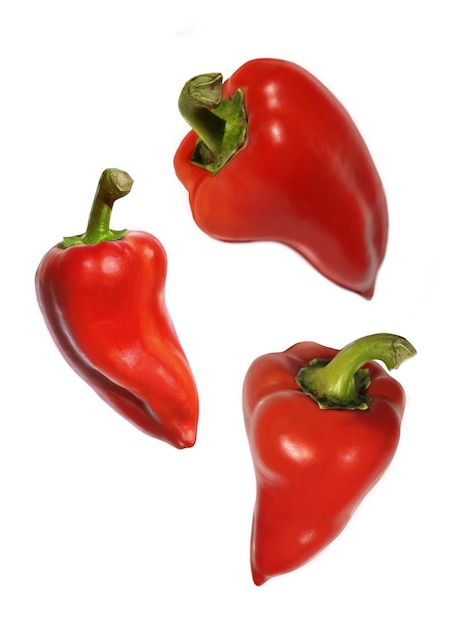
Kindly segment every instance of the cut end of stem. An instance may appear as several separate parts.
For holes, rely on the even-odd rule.
[[[134,181],[128,173],[122,170],[117,169],[113,168],[114,169],[105,170],[104,175],[109,172],[110,181],[115,188],[117,193],[122,194],[117,197],[122,197],[130,192]]]
[[[392,366],[388,369],[396,369],[404,362],[417,354],[417,351],[412,344],[405,339],[401,337],[397,337],[392,343],[391,349],[393,350],[393,355]]]
[[[214,108],[220,104],[222,95],[222,86],[223,78],[221,73],[209,73],[199,75],[188,81],[183,89],[182,96],[179,101],[180,111],[184,114],[186,100],[184,96],[186,92],[190,98],[205,107]]]

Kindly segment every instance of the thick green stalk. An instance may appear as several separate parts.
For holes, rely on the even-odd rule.
[[[133,180],[126,172],[113,168],[105,170],[102,174],[98,183],[88,222],[87,229],[82,235],[68,237],[64,237],[62,244],[65,247],[83,244],[94,244],[106,241],[113,241],[121,238],[126,234],[127,230],[112,230],[109,226],[113,205],[116,200],[123,197],[129,193],[133,184]]]
[[[180,113],[199,137],[191,160],[194,164],[204,168],[214,174],[218,172],[236,153],[245,141],[247,126],[247,121],[242,91],[238,90],[231,99],[222,99],[222,84],[223,76],[219,73],[209,73],[194,77],[185,84],[181,92],[178,103]]]
[[[219,106],[222,99],[222,75],[217,73],[211,73],[198,76],[188,81],[183,88],[179,98],[178,104],[181,115],[197,134],[214,158],[220,153],[226,122],[210,110]]]
[[[361,338],[344,347],[332,360],[315,359],[298,372],[296,380],[302,390],[316,401],[321,408],[367,409],[371,400],[362,394],[371,383],[367,369],[361,369],[366,363],[375,360],[381,360],[389,370],[398,368],[405,360],[416,354],[415,348],[404,338],[393,334],[379,333]]]

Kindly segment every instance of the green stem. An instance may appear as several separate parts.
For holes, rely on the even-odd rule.
[[[226,122],[210,110],[219,106],[222,99],[222,75],[218,73],[211,73],[197,76],[187,82],[184,86],[179,98],[178,105],[180,113],[185,120],[198,135],[201,140],[214,157],[220,153]]]
[[[129,193],[132,187],[133,181],[129,174],[119,169],[111,168],[104,171],[99,180],[94,199],[90,213],[86,232],[81,235],[68,237],[64,237],[62,244],[66,248],[74,245],[87,244],[91,245],[105,241],[113,241],[121,238],[126,234],[127,230],[112,230],[109,226],[113,205],[116,200],[125,196]]]
[[[296,381],[302,390],[316,401],[321,408],[367,409],[370,403],[370,398],[362,394],[370,384],[370,377],[367,369],[361,369],[363,365],[373,360],[381,360],[389,370],[398,368],[405,360],[416,354],[415,348],[404,338],[393,334],[381,333],[367,336],[354,341],[338,352],[332,360],[315,359],[299,371],[296,377]]]
[[[222,99],[222,84],[223,78],[220,73],[209,73],[197,76],[188,81],[184,86],[179,97],[178,106],[181,114],[198,136],[198,140],[192,157],[191,162],[215,174],[233,157],[243,144],[246,136],[247,120],[243,100],[243,94],[241,90],[237,91],[232,99]]]

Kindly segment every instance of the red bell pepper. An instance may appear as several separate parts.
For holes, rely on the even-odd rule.
[[[244,64],[222,85],[222,75],[216,73],[197,76],[184,85],[179,101],[180,112],[192,128],[177,150],[174,160],[176,174],[188,191],[193,218],[199,227],[211,237],[230,242],[240,242],[268,240],[283,243],[294,249],[326,277],[338,285],[369,298],[373,295],[378,271],[384,259],[388,235],[387,203],[379,175],[366,145],[351,117],[330,91],[305,69],[287,61],[272,59],[256,59]]]
[[[251,546],[251,565],[254,583],[260,586],[271,577],[289,572],[303,565],[334,540],[346,525],[360,502],[383,474],[393,458],[399,441],[401,421],[405,405],[404,389],[374,359],[382,360],[390,370],[417,352],[406,339],[394,335],[376,334],[357,340],[339,352],[312,342],[298,343],[284,352],[264,355],[255,360],[247,372],[243,390],[243,405],[246,428],[255,470],[257,493],[253,520]]]
[[[38,302],[48,328],[59,350],[69,364],[96,392],[105,402],[145,433],[179,448],[192,447],[195,442],[198,418],[198,397],[195,381],[167,310],[164,294],[168,259],[162,245],[152,234],[136,231],[115,231],[108,228],[114,201],[130,192],[133,182],[127,173],[114,169],[103,171],[98,185],[86,232],[80,236],[64,238],[63,242],[53,247],[42,259],[37,270],[35,282]]]

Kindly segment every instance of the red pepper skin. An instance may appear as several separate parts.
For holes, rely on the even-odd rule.
[[[247,372],[243,392],[243,405],[246,428],[255,470],[257,493],[253,520],[251,546],[251,564],[254,583],[261,585],[271,577],[289,572],[305,564],[337,537],[346,525],[360,502],[383,474],[394,456],[400,438],[400,427],[405,405],[405,395],[402,387],[376,362],[366,363],[371,380],[368,393],[372,400],[368,410],[322,409],[298,387],[295,378],[299,369],[314,358],[332,359],[338,351],[310,342],[302,342],[281,353],[268,354],[255,360]]]
[[[377,275],[385,255],[388,235],[388,217],[386,197],[379,175],[363,138],[346,110],[322,83],[302,67],[290,62],[274,59],[255,59],[244,64],[223,84],[223,98],[231,99],[239,88],[243,91],[247,120],[246,140],[244,144],[224,167],[214,175],[191,161],[198,135],[192,130],[188,133],[177,150],[174,160],[176,174],[188,191],[193,218],[199,227],[210,236],[227,242],[274,241],[288,245],[299,253],[322,274],[335,283],[368,299],[373,296]]]
[[[198,419],[198,395],[195,382],[166,307],[164,292],[167,270],[167,256],[161,243],[152,234],[130,230],[122,238],[90,245],[54,246],[42,259],[36,272],[36,291],[39,305],[51,335],[66,361],[96,392],[109,405],[145,433],[180,449],[194,446]]]

